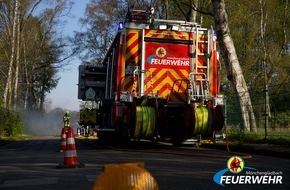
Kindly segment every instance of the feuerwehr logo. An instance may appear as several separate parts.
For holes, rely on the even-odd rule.
[[[148,56],[147,61],[148,64],[158,66],[174,66],[183,67],[187,67],[190,65],[190,61],[188,57],[182,57],[184,56],[178,57],[176,57],[168,53],[165,47],[159,47],[155,49],[155,54]]]
[[[227,168],[228,168],[230,172],[235,173],[239,173],[244,169],[245,163],[244,165],[244,160],[242,158],[235,156],[236,157],[232,157],[228,160],[227,164]]]
[[[264,172],[259,171],[255,168],[251,167],[246,167],[244,161],[241,157],[237,156],[233,156],[228,159],[227,164],[227,168],[221,170],[216,173],[213,178],[214,182],[222,186],[229,185],[233,185],[240,184],[238,185],[264,184],[262,185],[269,184],[282,184],[283,175],[282,177],[283,172],[268,171]]]
[[[165,48],[162,47],[158,47],[156,50],[156,55],[160,58],[162,58],[166,56],[166,52]]]

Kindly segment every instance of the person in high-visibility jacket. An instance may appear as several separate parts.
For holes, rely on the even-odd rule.
[[[66,111],[63,117],[63,121],[64,125],[65,128],[70,127],[70,120],[69,111]]]

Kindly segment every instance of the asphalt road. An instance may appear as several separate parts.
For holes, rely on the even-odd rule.
[[[247,175],[262,177],[266,175],[273,180],[263,182],[261,178],[260,184],[251,184],[249,180],[241,179],[241,183],[245,182],[249,184],[225,184],[236,181],[231,181],[230,177],[223,177],[222,186],[216,183],[213,178],[220,171],[226,168],[228,160],[233,156],[222,150],[215,150],[188,146],[175,148],[166,144],[156,145],[146,142],[136,143],[128,147],[101,147],[76,139],[77,155],[79,163],[84,163],[86,167],[57,169],[56,166],[63,164],[64,158],[64,153],[59,152],[60,142],[60,138],[51,136],[44,136],[9,144],[4,146],[0,146],[0,190],[5,189],[10,190],[32,190],[37,189],[48,190],[81,190],[92,189],[93,183],[102,172],[103,167],[108,164],[131,163],[144,163],[146,168],[156,181],[160,190],[228,189],[290,189],[290,159],[271,156],[254,155],[243,157],[244,165],[239,165],[244,167],[243,172],[235,174],[229,172],[223,175],[234,176],[243,176],[248,168],[253,168],[256,170],[249,170]],[[109,179],[113,183],[117,179]]]

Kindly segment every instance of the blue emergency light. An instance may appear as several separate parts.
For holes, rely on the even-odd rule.
[[[124,27],[124,23],[123,22],[119,22],[118,26],[118,30],[122,30]]]

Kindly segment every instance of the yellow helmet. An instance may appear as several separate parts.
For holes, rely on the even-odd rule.
[[[65,114],[68,115],[69,113],[69,111],[66,111]]]

